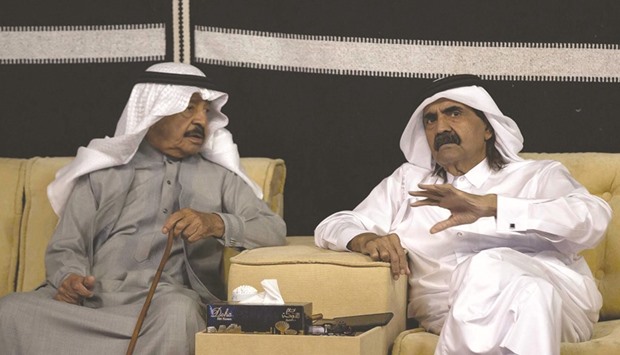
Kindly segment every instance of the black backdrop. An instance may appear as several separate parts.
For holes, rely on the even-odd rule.
[[[0,17],[0,49],[10,34],[27,26],[45,26],[46,31],[68,26],[119,26],[120,31],[150,23],[165,27],[162,48],[155,56],[121,55],[113,44],[96,59],[32,60],[0,52],[0,104],[2,108],[0,156],[17,157],[74,155],[77,148],[93,138],[112,134],[131,88],[131,79],[153,62],[174,59],[175,49],[208,74],[231,97],[224,109],[242,156],[265,156],[285,159],[288,171],[285,195],[285,217],[290,235],[310,235],[317,223],[332,212],[355,207],[380,180],[405,161],[397,143],[413,109],[416,92],[432,78],[456,72],[474,72],[488,79],[488,88],[504,112],[518,122],[525,137],[525,151],[550,152],[600,151],[617,152],[619,73],[616,69],[620,42],[620,4],[615,1],[454,1],[290,1],[192,0],[185,9],[182,1],[119,0],[99,2],[83,0],[77,6],[71,2],[4,2]],[[430,72],[414,63],[405,69],[382,70],[379,52],[384,44],[395,44],[396,50],[421,48],[426,55],[437,48],[449,50],[424,65],[439,68]],[[323,65],[311,67],[303,63],[315,52],[294,47],[301,39],[308,47],[325,45],[343,49],[342,55],[326,56]],[[242,52],[248,56],[266,40],[277,39],[277,51],[262,51],[247,60],[232,55],[235,49],[231,40],[238,33],[248,40]],[[370,43],[368,55],[348,58],[344,45]],[[541,50],[548,58],[549,67],[534,59],[527,68],[530,50]],[[173,36],[190,36],[191,48],[173,48]],[[474,62],[452,58],[470,50],[480,54]],[[519,61],[514,63],[496,52],[508,49]],[[346,70],[332,70],[331,64],[348,60]],[[66,53],[84,44],[66,42]],[[273,57],[287,58],[284,65],[272,64]],[[570,54],[593,54],[581,62]],[[225,40],[215,43],[213,34],[223,34]],[[563,66],[572,66],[568,76],[560,73]],[[181,21],[172,21],[175,6]],[[188,28],[173,28],[184,21]],[[36,40],[23,45],[38,47]]]

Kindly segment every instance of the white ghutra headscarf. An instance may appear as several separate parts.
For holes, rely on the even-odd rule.
[[[425,107],[439,99],[444,98],[456,101],[483,112],[494,130],[496,138],[495,145],[502,156],[509,162],[523,161],[518,155],[523,147],[523,137],[516,123],[510,118],[502,113],[488,92],[478,84],[482,82],[478,77],[471,75],[458,75],[438,80],[432,84],[420,105],[416,108],[401,137],[400,146],[407,160],[414,165],[430,170],[434,169],[435,164],[426,137],[422,119],[423,111]]]
[[[92,140],[87,147],[80,147],[74,160],[57,172],[56,178],[48,187],[47,192],[52,207],[57,215],[61,215],[70,193],[76,181],[79,177],[98,170],[126,164],[132,159],[149,128],[163,117],[179,113],[186,109],[193,93],[200,93],[202,99],[210,102],[208,133],[200,153],[203,157],[232,171],[241,177],[252,189],[258,197],[262,198],[262,189],[246,175],[241,167],[238,150],[230,132],[224,128],[229,122],[228,117],[220,111],[228,99],[228,94],[211,89],[202,84],[207,81],[205,74],[194,66],[178,63],[161,63],[153,65],[146,70],[146,79],[134,86],[129,99],[119,120],[113,137]],[[153,76],[167,76],[167,80],[173,83],[153,83],[148,80],[149,73]]]

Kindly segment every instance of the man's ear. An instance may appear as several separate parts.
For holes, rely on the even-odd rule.
[[[492,138],[494,134],[494,130],[493,129],[490,125],[491,124],[487,124],[485,131],[484,138],[485,136],[485,141],[487,141]]]

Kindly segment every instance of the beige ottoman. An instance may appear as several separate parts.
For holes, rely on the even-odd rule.
[[[331,251],[318,248],[314,245],[313,237],[288,237],[289,244],[285,246],[261,248],[243,252],[231,259],[228,287],[229,299],[233,289],[241,285],[250,285],[262,292],[260,282],[265,279],[277,279],[284,302],[313,302],[313,314],[321,313],[326,318],[373,313],[392,312],[394,317],[387,326],[374,329],[382,334],[374,335],[380,343],[381,354],[387,354],[396,336],[405,329],[407,282],[405,276],[396,281],[392,279],[388,263],[372,261],[369,257],[356,253]]]

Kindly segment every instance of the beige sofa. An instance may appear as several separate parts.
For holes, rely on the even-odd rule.
[[[384,312],[392,312],[396,315],[387,326],[373,329],[370,341],[359,342],[365,350],[364,354],[432,354],[438,337],[419,329],[406,329],[407,286],[405,279],[391,280],[389,264],[373,261],[361,254],[336,252],[315,248],[312,237],[301,237],[288,237],[289,245],[244,251],[230,259],[230,273],[227,277],[229,293],[238,285],[249,284],[260,290],[260,281],[269,278],[277,279],[284,299],[288,302],[313,302],[313,313],[321,313],[327,318],[349,315]],[[44,280],[43,256],[47,242],[57,220],[47,200],[45,190],[58,168],[69,162],[71,158],[43,158],[21,159],[0,158],[0,296],[9,292],[30,290]],[[529,158],[558,160],[564,163],[574,176],[592,192],[608,201],[614,210],[614,216],[604,241],[597,248],[584,252],[605,300],[600,321],[596,326],[593,340],[578,344],[562,344],[562,354],[616,354],[620,352],[620,154],[584,153],[560,154],[524,154]],[[266,200],[273,210],[282,213],[283,190],[286,171],[283,160],[260,158],[242,158],[242,163],[251,177],[263,187]],[[297,354],[342,355],[335,340],[323,349],[295,349]],[[287,346],[279,348],[270,343],[263,353],[276,354],[291,354],[291,348]],[[211,354],[219,352],[202,347],[205,343],[197,339],[197,353]],[[261,344],[253,343],[250,353],[261,354]],[[286,345],[294,341],[289,337],[282,337]]]
[[[57,218],[48,201],[46,191],[47,186],[53,179],[57,170],[71,161],[71,157],[37,157],[28,159],[0,158],[0,297],[10,292],[31,290],[43,282],[45,278],[44,257],[46,246],[57,222]],[[283,160],[264,158],[242,158],[241,162],[247,174],[263,188],[264,199],[273,210],[282,215],[283,211],[283,192],[286,174],[286,168]],[[234,251],[228,249],[226,255],[234,255]],[[224,272],[223,277],[227,278],[227,268],[223,268]]]
[[[381,328],[381,345],[375,354],[409,355],[416,354],[433,354],[438,337],[421,329],[405,329],[405,320],[407,297],[407,288],[403,278],[397,281],[391,279],[388,263],[373,262],[367,257],[360,254],[322,250],[314,247],[312,237],[290,238],[287,246],[265,248],[245,251],[231,259],[229,282],[229,291],[242,284],[248,284],[260,289],[260,281],[265,278],[276,278],[285,301],[312,301],[316,312],[328,317],[392,311],[396,315],[388,326]],[[561,355],[584,354],[620,354],[620,154],[586,153],[542,154],[529,153],[523,156],[534,159],[552,159],[561,161],[590,192],[599,196],[609,202],[615,212],[604,241],[594,249],[583,252],[596,278],[604,300],[600,322],[596,324],[593,340],[577,344],[562,343]]]

